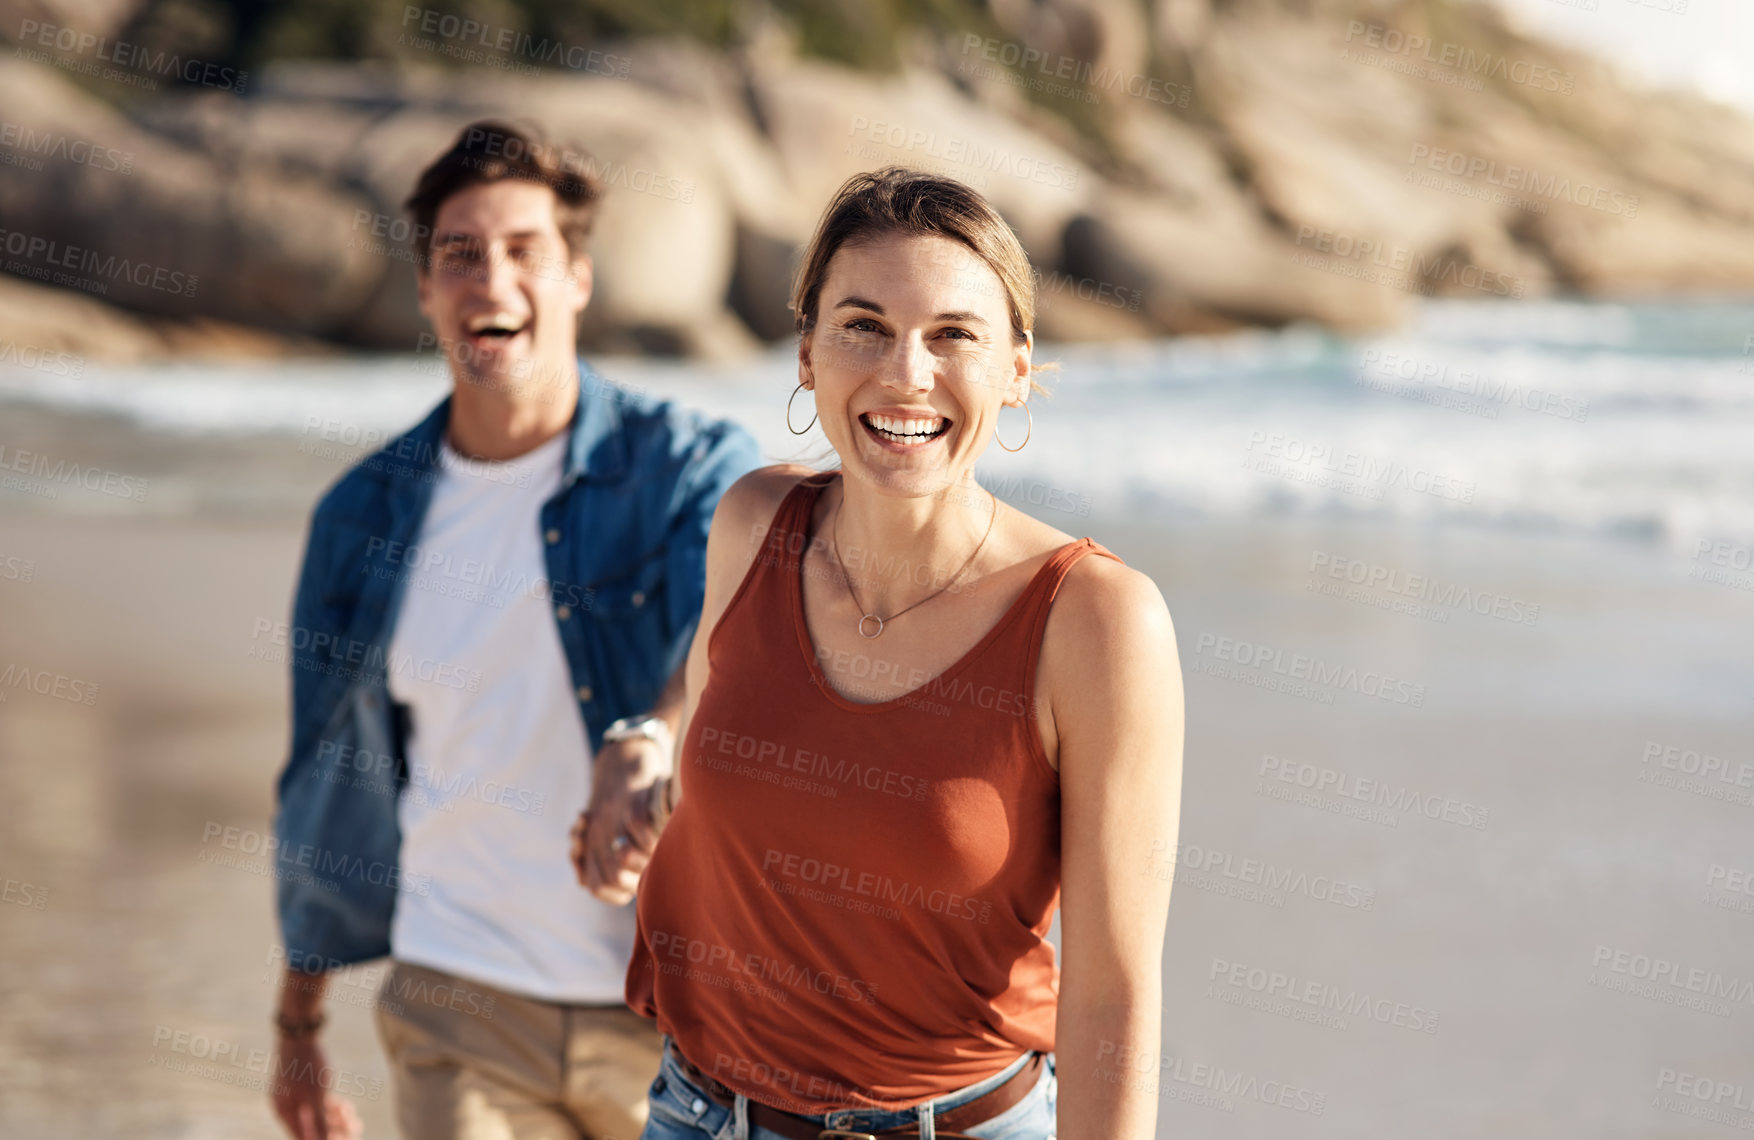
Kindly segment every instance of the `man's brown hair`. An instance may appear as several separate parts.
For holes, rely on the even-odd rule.
[[[466,126],[451,147],[424,170],[404,206],[414,217],[413,239],[419,267],[428,267],[436,213],[447,198],[468,187],[511,179],[531,181],[550,187],[555,196],[555,220],[572,259],[583,257],[604,187],[590,169],[593,160],[582,149],[561,147],[542,138],[536,131],[485,119]]]

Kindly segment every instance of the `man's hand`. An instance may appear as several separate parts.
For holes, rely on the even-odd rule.
[[[326,1056],[314,1036],[295,1040],[283,1039],[278,1044],[272,1075],[273,1082],[271,1094],[274,1111],[293,1140],[360,1140],[364,1132],[357,1111],[351,1101],[324,1088],[323,1081],[327,1068]]]
[[[640,739],[606,743],[594,758],[591,801],[572,828],[571,858],[580,884],[603,901],[622,906],[634,898],[640,877],[657,843],[657,833],[652,823],[652,797],[661,790],[661,778],[670,772],[670,761],[654,741]]]
[[[359,1140],[364,1131],[352,1102],[329,1091],[335,1083],[314,1029],[321,1024],[328,975],[321,973],[308,974],[289,967],[282,977],[278,1010],[280,1018],[297,1026],[311,1027],[294,1037],[282,1032],[277,1038],[270,1095],[274,1111],[293,1140]]]

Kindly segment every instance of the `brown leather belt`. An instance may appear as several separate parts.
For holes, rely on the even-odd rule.
[[[1033,1089],[1045,1067],[1043,1055],[1035,1052],[1026,1064],[1007,1081],[972,1101],[934,1114],[934,1131],[939,1140],[973,1140],[957,1131],[975,1126],[991,1119],[1018,1103]],[[876,1140],[880,1138],[918,1136],[921,1129],[917,1121],[899,1128],[878,1132],[826,1127],[749,1099],[747,1120],[750,1125],[764,1128],[793,1140]],[[734,1108],[736,1092],[706,1073],[682,1055],[672,1042],[672,1053],[682,1070],[721,1107]]]

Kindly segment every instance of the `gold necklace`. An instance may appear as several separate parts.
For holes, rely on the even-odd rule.
[[[968,568],[983,548],[992,531],[996,517],[997,499],[989,491],[989,497],[992,503],[988,526],[980,542],[958,570],[946,584],[924,598],[885,618],[865,610],[857,596],[838,550],[838,524],[840,509],[837,503],[834,521],[831,525],[831,547],[843,580],[856,607],[862,614],[858,626],[860,636],[867,639],[874,639],[881,635],[886,624],[941,594],[957,581]],[[876,621],[876,630],[872,633],[865,633],[867,622]]]

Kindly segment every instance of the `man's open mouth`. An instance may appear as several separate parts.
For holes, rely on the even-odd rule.
[[[481,314],[470,320],[467,325],[468,339],[479,347],[498,347],[509,343],[529,328],[530,322],[528,318],[505,313]]]

